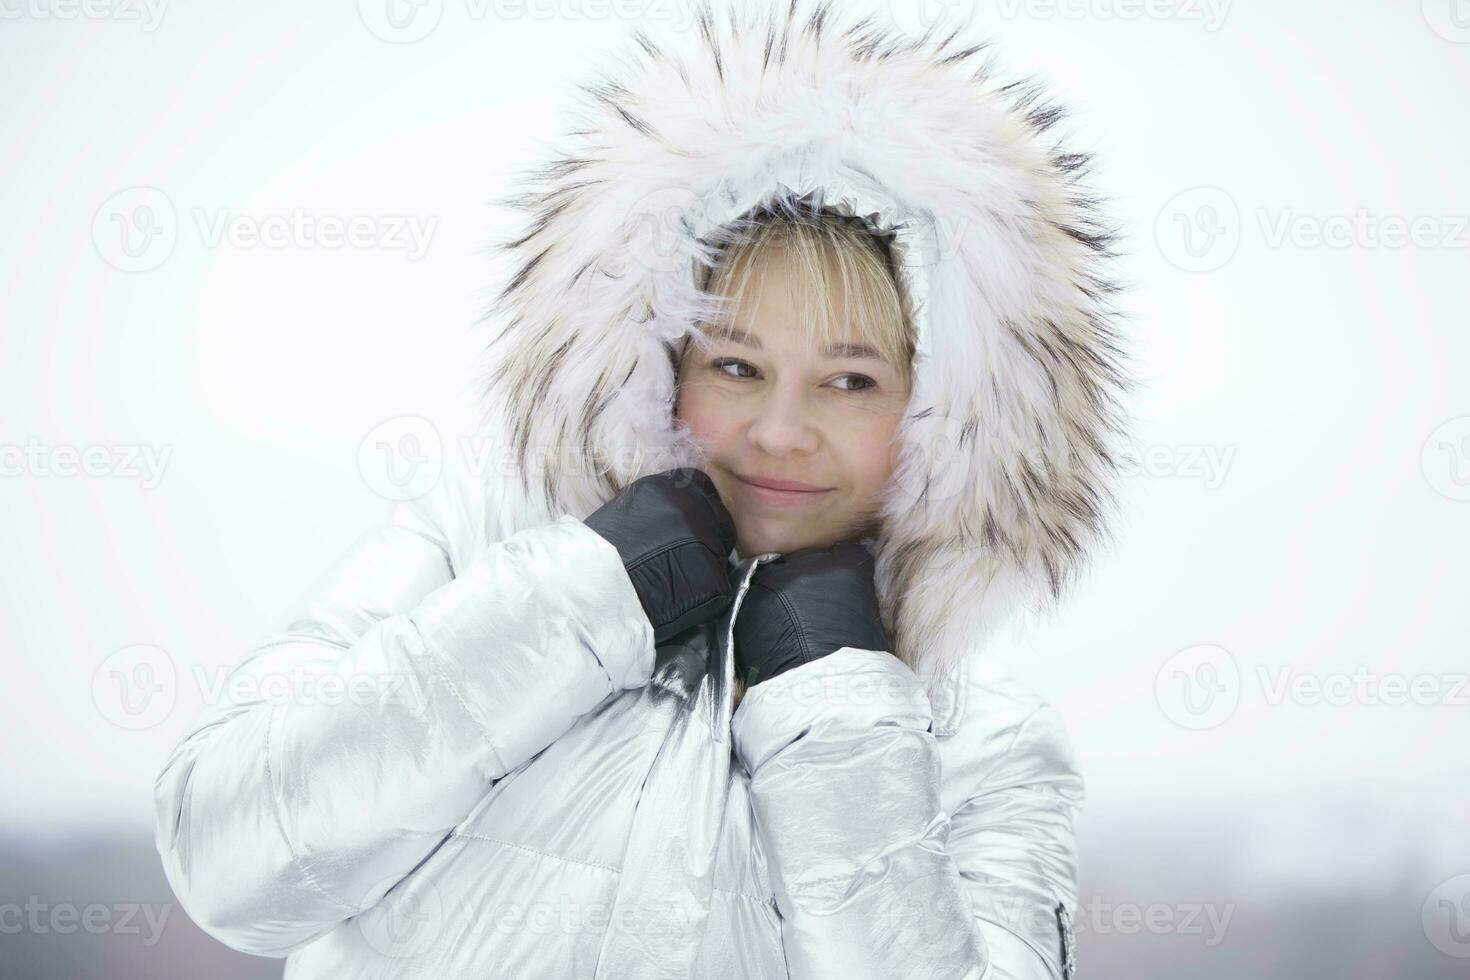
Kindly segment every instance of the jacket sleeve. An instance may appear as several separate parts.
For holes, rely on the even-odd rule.
[[[913,671],[889,653],[844,648],[750,688],[731,724],[736,751],[751,777],[751,800],[776,899],[788,969],[793,980],[834,976],[852,980],[901,978],[987,980],[1058,980],[1071,974],[1058,925],[1075,905],[1074,819],[1082,790],[1058,719],[1043,701],[1016,723],[998,722],[966,750],[958,806],[946,817],[940,757],[927,696]]]
[[[239,951],[282,957],[377,902],[386,891],[435,850],[496,781],[535,755],[611,694],[647,683],[654,657],[652,630],[614,546],[569,514],[492,543],[460,569],[451,568],[444,491],[397,505],[387,525],[366,533],[314,591],[298,617],[242,660],[174,749],[155,782],[156,843],[169,881],[181,905],[208,934]]]

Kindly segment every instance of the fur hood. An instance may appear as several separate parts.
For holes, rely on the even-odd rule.
[[[1045,138],[1064,113],[1028,81],[1000,85],[966,25],[938,26],[919,39],[873,17],[841,21],[832,6],[704,1],[690,31],[635,32],[615,68],[582,87],[587,102],[566,147],[500,202],[525,214],[523,227],[493,250],[506,263],[487,317],[495,333],[487,351],[485,423],[513,463],[493,492],[514,495],[520,523],[588,513],[639,476],[699,462],[696,448],[672,425],[673,348],[709,307],[694,284],[695,260],[717,228],[777,195],[805,196],[890,234],[916,316],[917,348],[900,465],[883,499],[883,532],[873,541],[882,609],[898,640],[894,652],[930,685],[1020,609],[1053,606],[1107,530],[1126,418],[1117,396],[1130,387],[1110,296],[1118,290],[1104,270],[1113,236],[1100,222],[1098,201],[1080,185],[1088,158]]]

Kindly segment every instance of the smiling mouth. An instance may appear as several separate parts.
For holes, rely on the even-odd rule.
[[[741,490],[749,497],[759,502],[780,506],[798,506],[812,503],[823,498],[832,488],[787,489],[768,486],[745,478],[736,474],[736,479]]]

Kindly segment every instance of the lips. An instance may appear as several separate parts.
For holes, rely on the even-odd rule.
[[[797,481],[736,474],[737,478],[744,482],[776,490],[806,492],[822,492],[828,489],[812,484]]]
[[[797,481],[779,480],[764,478],[748,478],[737,474],[736,478],[740,489],[747,498],[760,503],[780,507],[798,507],[811,504],[824,499],[831,488],[821,488]]]

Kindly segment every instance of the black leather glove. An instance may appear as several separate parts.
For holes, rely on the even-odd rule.
[[[691,626],[724,611],[732,599],[728,558],[736,539],[736,527],[711,478],[701,470],[685,467],[637,479],[584,519],[584,523],[615,546],[653,628],[656,646]]]
[[[750,687],[844,647],[887,651],[892,648],[881,620],[874,579],[875,561],[859,540],[848,540],[826,548],[801,549],[759,565],[735,618],[736,670]]]

